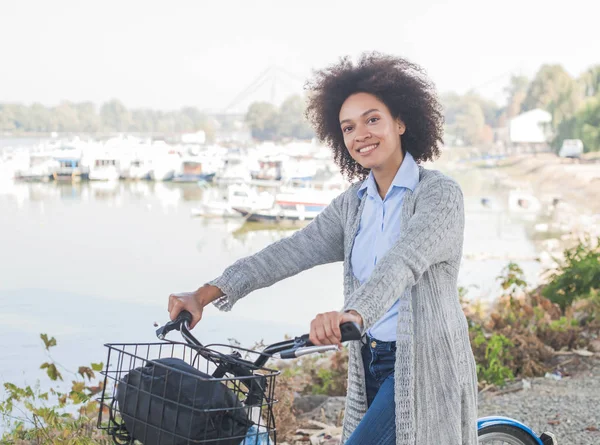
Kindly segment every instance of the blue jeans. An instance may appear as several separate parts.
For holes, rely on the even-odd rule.
[[[366,343],[362,348],[362,356],[364,364],[368,409],[365,415],[353,433],[345,443],[345,445],[395,445],[395,415],[394,392],[394,368],[396,348],[395,342],[382,342],[366,336]]]

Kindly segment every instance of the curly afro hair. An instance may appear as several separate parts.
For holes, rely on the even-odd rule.
[[[309,92],[306,116],[312,124],[319,139],[333,149],[335,162],[340,167],[341,173],[350,180],[363,179],[368,175],[369,171],[356,162],[347,151],[339,121],[339,112],[344,101],[353,94],[361,92],[372,94],[385,104],[394,118],[399,118],[405,123],[406,131],[401,137],[402,149],[410,153],[418,163],[439,157],[439,146],[443,141],[443,111],[437,97],[433,83],[427,78],[422,68],[402,58],[385,55],[374,52],[362,54],[355,65],[347,57],[341,58],[338,63],[316,72],[313,80],[307,82],[306,88]]]

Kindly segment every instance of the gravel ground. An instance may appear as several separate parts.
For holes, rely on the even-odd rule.
[[[512,385],[512,388],[525,387],[518,391],[495,394],[486,392],[480,393],[479,410],[479,417],[490,415],[504,415],[521,421],[537,432],[548,431],[555,432],[559,445],[600,445],[600,357],[597,353],[594,357],[569,357],[569,364],[562,366],[567,375],[559,380],[544,377],[527,380],[524,386],[518,382]],[[510,392],[510,386],[506,388]]]
[[[555,366],[565,375],[560,379],[540,377],[512,383],[497,392],[487,391],[480,392],[479,399],[478,416],[499,415],[507,416],[521,421],[538,433],[549,431],[555,433],[559,445],[600,445],[600,354],[590,357],[583,357],[569,353],[555,357]],[[296,410],[303,413],[300,419],[313,419],[323,423],[331,429],[337,424],[344,406],[344,397],[305,396],[294,401]],[[311,431],[313,444],[339,444],[338,431],[328,431],[335,437],[326,441],[325,430]],[[308,437],[299,435],[296,441],[291,441],[292,445],[307,444]]]

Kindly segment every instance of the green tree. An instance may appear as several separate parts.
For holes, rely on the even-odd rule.
[[[249,106],[245,119],[250,128],[253,137],[259,140],[274,140],[278,133],[279,115],[278,111],[273,104],[266,102],[255,102]]]
[[[440,100],[443,106],[444,110],[445,124],[450,127],[453,127],[456,123],[456,116],[460,113],[461,107],[461,97],[459,94],[452,92],[448,92],[440,95]]]
[[[520,114],[525,98],[526,98],[529,85],[529,79],[524,76],[516,76],[512,75],[508,85],[504,90],[507,95],[507,103],[504,115],[508,120]]]
[[[16,130],[16,126],[14,113],[11,104],[0,104],[0,131],[12,131]]]
[[[463,99],[460,110],[456,117],[456,123],[455,128],[456,136],[460,137],[466,144],[472,145],[481,143],[485,125],[485,116],[481,106],[478,101],[468,97]]]
[[[0,128],[4,131],[26,131],[29,127],[29,120],[30,120],[28,107],[21,104],[4,104],[0,110]]]
[[[559,126],[556,138],[554,144],[555,148],[560,147],[564,139],[581,139],[583,143],[585,152],[596,151],[600,151],[600,92],[595,97],[587,99],[584,106],[570,119],[563,121]]]
[[[155,111],[148,109],[137,109],[131,111],[132,124],[131,129],[132,131],[145,133],[154,132],[156,127],[157,120],[157,116]]]
[[[455,93],[446,93],[441,96],[441,101],[444,107],[445,123],[445,130],[449,140],[456,138],[461,140],[467,144],[472,145],[491,142],[493,136],[491,128],[497,126],[501,110],[495,102],[484,98],[474,92],[470,92],[462,96]]]
[[[600,93],[600,65],[596,65],[591,67],[582,74],[578,80],[578,81],[582,88],[585,97],[594,97]]]
[[[64,101],[52,110],[53,118],[55,125],[55,129],[60,132],[70,132],[77,131],[81,128],[79,120],[78,111],[76,107],[75,108],[71,102]]]
[[[78,131],[90,133],[98,132],[101,128],[100,117],[98,113],[95,105],[91,102],[82,102],[74,105],[77,111],[79,123]]]
[[[310,139],[315,135],[304,116],[306,106],[303,98],[299,95],[294,95],[287,98],[282,104],[279,111],[278,136],[283,137],[290,137],[298,139]]]
[[[110,131],[124,132],[129,130],[132,124],[132,119],[130,111],[118,100],[114,99],[103,104],[100,110],[100,115],[103,129]]]
[[[496,103],[496,102],[490,99],[487,99],[477,94],[471,92],[464,97],[467,102],[471,101],[479,103],[479,104],[484,115],[484,120],[486,125],[490,127],[494,128],[498,126],[498,120],[502,110]]]
[[[576,138],[582,139],[585,151],[600,151],[600,92],[592,99],[587,101],[586,104],[576,115],[577,129],[575,134]]]
[[[51,117],[51,112],[45,107],[39,103],[33,103],[29,108],[28,112],[27,127],[27,131],[40,132],[46,132],[50,131],[55,130]]]
[[[572,117],[577,111],[582,100],[582,92],[580,86],[561,65],[543,65],[537,73],[535,77],[529,86],[525,100],[523,102],[523,110],[526,111],[538,108],[544,109],[552,114],[552,119],[553,128],[557,130],[561,122]]]

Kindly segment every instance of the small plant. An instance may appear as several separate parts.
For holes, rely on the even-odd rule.
[[[571,305],[576,299],[589,294],[592,289],[600,289],[600,237],[594,243],[590,238],[586,238],[583,242],[572,248],[565,250],[564,255],[564,260],[557,270],[551,273],[549,284],[542,290],[542,294],[549,299],[559,305],[564,313],[567,307]]]
[[[525,280],[525,275],[523,270],[517,263],[509,262],[509,264],[503,268],[500,275],[497,277],[503,290],[508,294],[515,297],[519,292],[523,292],[526,288],[528,284]]]
[[[327,355],[325,360],[316,360],[306,361],[302,363],[302,372],[306,377],[306,383],[302,391],[305,394],[337,396],[345,396],[347,388],[348,356],[348,352],[347,348],[342,348],[341,350]]]
[[[514,380],[514,375],[512,370],[508,365],[513,357],[508,349],[514,347],[514,343],[502,334],[493,333],[488,340],[480,327],[476,333],[473,344],[475,348],[484,348],[484,353],[483,360],[479,359],[477,365],[477,370],[478,380],[496,385],[503,385],[507,379]]]
[[[569,329],[573,327],[578,327],[578,322],[574,319],[569,319],[563,316],[560,319],[551,321],[548,326],[550,330],[561,332],[565,332]]]
[[[536,330],[536,335],[547,345],[556,350],[567,349],[572,349],[579,346],[580,336],[581,329],[577,320],[563,316],[556,320],[553,320],[548,323],[541,323]]]
[[[69,390],[63,393],[54,387],[45,392],[40,389],[39,384],[35,387],[28,386],[20,387],[12,383],[3,383],[7,396],[0,404],[0,414],[6,427],[0,443],[73,444],[99,444],[106,445],[111,443],[110,439],[102,434],[96,427],[99,405],[92,397],[102,391],[102,383],[93,384],[96,372],[102,370],[102,363],[79,367]],[[41,339],[50,358],[49,362],[43,363],[41,367],[52,381],[63,381],[63,375],[49,353],[50,349],[58,344],[53,337],[49,338],[46,334],[40,334]]]

